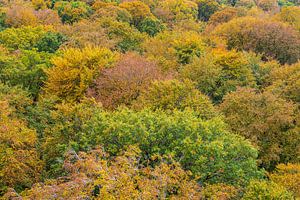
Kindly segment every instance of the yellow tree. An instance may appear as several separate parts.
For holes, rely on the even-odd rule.
[[[300,198],[300,164],[280,164],[276,166],[276,169],[274,173],[270,174],[270,179],[274,182],[278,184],[283,186],[294,193],[295,197]]]
[[[117,55],[109,50],[104,48],[92,47],[87,47],[83,49],[70,48],[63,51],[63,55],[54,58],[52,62],[53,62],[54,67],[53,67],[46,71],[48,78],[46,83],[45,90],[46,94],[50,95],[54,95],[59,97],[65,100],[70,101],[78,100],[82,97],[86,90],[93,81],[94,79],[99,73],[101,69],[106,68],[112,65],[117,59]]]
[[[40,173],[43,167],[42,163],[39,159],[35,148],[36,142],[36,133],[34,130],[27,128],[25,123],[23,121],[13,117],[11,117],[11,112],[13,111],[9,106],[8,102],[0,100],[0,164],[0,194],[5,191],[7,187],[12,187],[18,189],[22,189],[25,187],[30,187],[31,185],[39,180]]]

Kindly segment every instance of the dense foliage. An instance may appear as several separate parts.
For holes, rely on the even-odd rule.
[[[300,198],[300,6],[299,1],[287,0],[185,0],[1,0],[0,5],[0,199],[162,199],[265,200],[291,200]]]

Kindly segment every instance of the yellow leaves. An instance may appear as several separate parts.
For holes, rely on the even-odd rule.
[[[36,10],[41,9],[46,9],[47,7],[47,2],[44,0],[32,0],[31,3],[32,1],[33,6]]]
[[[294,195],[298,198],[300,198],[300,164],[293,164],[287,163],[289,164],[280,164],[276,166],[276,169],[274,173],[270,174],[270,176],[269,176],[272,181],[278,184],[283,186],[294,193]]]
[[[0,164],[1,162],[0,171],[0,184],[4,184],[13,187],[17,184],[20,186],[25,185],[29,185],[38,180],[40,171],[41,171],[43,165],[39,159],[35,150],[36,138],[36,133],[34,130],[27,128],[25,123],[18,119],[10,117],[10,109],[7,102],[3,101],[0,101]]]
[[[169,158],[156,157],[153,161],[154,166],[150,165],[145,166],[141,164],[141,150],[135,146],[128,146],[127,150],[115,157],[111,157],[104,152],[101,147],[86,153],[82,152],[77,153],[73,151],[68,151],[64,164],[65,169],[69,172],[69,176],[63,178],[63,180],[58,179],[55,181],[48,181],[44,184],[37,184],[30,189],[21,194],[24,199],[49,199],[54,196],[59,199],[87,198],[102,199],[143,199],[147,200],[154,199],[199,199],[201,195],[200,190],[200,186],[190,177],[191,173],[182,169],[178,163]]]
[[[35,26],[38,24],[38,20],[35,14],[34,15],[34,10],[32,7],[21,5],[14,5],[10,8],[9,8],[6,14],[6,23],[13,27],[30,26]]]
[[[168,111],[191,109],[197,113],[200,118],[209,119],[218,115],[208,97],[202,94],[196,89],[194,85],[190,80],[186,79],[181,82],[177,80],[155,81],[151,83],[149,87],[142,92],[140,96],[136,101],[133,107],[138,109],[147,108],[154,110],[160,110],[160,109]]]
[[[178,70],[180,65],[184,65],[189,63],[196,57],[200,57],[205,52],[206,46],[203,38],[198,34],[194,32],[175,32],[177,33],[171,32],[166,31],[159,34],[155,37],[148,40],[144,43],[144,47],[146,51],[146,55],[151,59],[156,61],[160,65],[163,70]]]
[[[1,143],[4,143],[14,148],[19,148],[34,147],[36,140],[35,131],[32,130],[27,128],[23,122],[17,119],[10,119],[10,114],[11,108],[9,108],[8,102],[2,101],[0,101],[0,108],[1,106],[0,113],[0,139]]]
[[[274,18],[278,20],[289,24],[296,28],[299,32],[300,30],[300,8],[295,6],[285,6],[287,7],[282,7],[281,11],[277,15],[276,14]]]
[[[99,74],[101,69],[106,68],[110,66],[116,61],[118,56],[114,53],[109,50],[104,48],[92,47],[88,47],[81,49],[71,48],[63,51],[63,56],[53,58],[53,63],[54,67],[46,71],[48,78],[45,89],[46,94],[50,95],[54,95],[68,101],[75,101],[80,99],[84,94],[86,90],[95,78]]]
[[[198,8],[197,4],[192,1],[186,0],[162,0],[164,1],[160,1],[155,11],[155,13],[159,15],[159,17],[163,19],[163,21],[170,23],[172,23],[184,20],[192,20],[196,19],[197,15]]]
[[[299,62],[297,63],[289,66],[289,65],[284,66],[273,70],[268,78],[269,79],[268,81],[272,83],[269,87],[266,88],[267,90],[279,95],[287,99],[291,100],[295,102],[300,102],[300,64]]]
[[[139,22],[141,20],[146,17],[151,17],[152,15],[152,14],[149,7],[147,5],[140,1],[131,1],[129,2],[124,2],[120,4],[120,7],[125,9],[131,14],[135,21],[135,22]]]
[[[224,200],[232,199],[238,196],[238,189],[233,186],[228,185],[220,183],[218,184],[209,185],[205,187],[204,186],[203,193],[204,199],[208,199],[217,200],[221,199]]]

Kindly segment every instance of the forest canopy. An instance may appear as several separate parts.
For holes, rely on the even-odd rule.
[[[300,2],[293,0],[53,0],[0,0],[0,199],[105,199],[150,199],[271,200],[287,200],[300,199]]]

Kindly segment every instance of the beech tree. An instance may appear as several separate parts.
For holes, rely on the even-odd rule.
[[[247,86],[254,87],[255,85],[255,78],[252,73],[251,65],[246,55],[240,52],[232,51],[228,51],[220,49],[216,49],[211,53],[197,59],[193,60],[193,62],[187,65],[181,69],[180,73],[182,77],[191,79],[192,81],[196,82],[196,87],[202,92],[212,98],[214,102],[220,102],[222,99],[228,92],[235,91],[237,87]]]
[[[104,108],[110,109],[114,109],[121,105],[131,105],[132,101],[136,100],[143,89],[147,88],[151,81],[163,78],[163,73],[157,66],[154,62],[149,61],[145,58],[136,54],[132,53],[127,53],[121,57],[114,67],[104,70],[101,74],[95,81],[93,86],[89,89],[88,94],[103,104]]]
[[[80,99],[84,94],[90,85],[100,72],[100,70],[108,67],[112,65],[117,59],[117,55],[109,50],[104,48],[92,47],[87,47],[83,49],[70,48],[63,51],[63,55],[53,58],[52,62],[54,66],[46,70],[47,78],[44,91],[45,91],[46,95],[54,95],[59,97],[64,100],[71,101],[75,101]]]
[[[257,53],[262,53],[266,58],[271,57],[276,59],[282,63],[295,63],[299,59],[300,51],[300,37],[297,31],[291,27],[285,24],[278,22],[271,21],[259,19],[251,17],[244,17],[235,19],[216,28],[215,34],[220,36],[227,40],[227,47],[230,49],[235,48],[241,50],[253,51]]]
[[[152,82],[149,88],[144,89],[141,94],[137,99],[133,106],[135,108],[141,109],[142,108],[148,108],[152,110],[163,110],[167,111],[191,109],[195,111],[199,116],[201,118],[205,119],[209,119],[216,116],[217,113],[209,99],[209,98],[199,92],[191,81],[185,80],[181,82],[177,80],[168,80],[164,81],[156,81]]]
[[[256,93],[254,89],[241,88],[234,92],[229,94],[224,97],[224,101],[220,106],[221,111],[225,114],[225,121],[229,124],[231,129],[236,133],[240,134],[251,140],[259,149],[259,156],[262,166],[268,169],[274,169],[277,163],[284,162],[290,162],[288,155],[289,147],[292,147],[297,155],[292,158],[296,161],[299,153],[299,133],[295,132],[290,132],[295,126],[296,115],[295,117],[296,106],[292,103],[285,100],[268,92],[260,93]]]
[[[8,187],[13,187],[19,190],[21,190],[27,187],[31,187],[31,185],[39,180],[41,171],[43,167],[43,163],[39,159],[38,154],[35,148],[36,138],[35,131],[26,127],[26,122],[10,116],[13,111],[9,106],[8,102],[1,99],[0,102],[0,148],[0,163],[1,161],[0,170],[0,194],[3,194]]]

